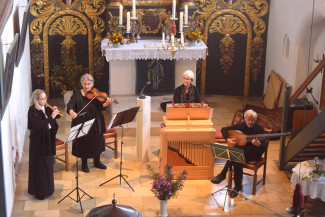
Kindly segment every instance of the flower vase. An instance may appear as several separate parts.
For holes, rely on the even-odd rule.
[[[313,181],[321,181],[322,177],[322,175],[316,174],[314,174],[313,179]]]
[[[168,216],[167,209],[167,204],[168,200],[159,200],[160,202],[160,217],[166,217]]]
[[[188,40],[187,42],[188,46],[195,46],[196,45],[196,41],[190,41]]]
[[[116,48],[120,46],[120,42],[116,42],[118,43],[113,43],[113,47]]]

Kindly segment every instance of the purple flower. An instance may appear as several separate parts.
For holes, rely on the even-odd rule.
[[[179,191],[183,189],[184,183],[186,179],[187,171],[185,170],[180,173],[178,177],[174,178],[175,176],[176,175],[172,173],[172,166],[168,164],[164,167],[164,172],[162,173],[157,172],[151,165],[147,165],[147,170],[149,174],[149,177],[153,180],[152,184],[152,188],[150,189],[158,199],[165,200],[167,200],[173,197],[177,197]]]

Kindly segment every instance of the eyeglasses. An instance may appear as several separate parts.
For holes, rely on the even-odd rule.
[[[47,100],[47,97],[43,98],[37,98],[40,100]]]
[[[183,80],[192,80],[189,78],[183,78]]]
[[[92,83],[83,83],[83,86],[88,86],[94,84]]]

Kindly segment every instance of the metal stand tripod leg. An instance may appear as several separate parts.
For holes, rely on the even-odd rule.
[[[233,189],[232,186],[232,165],[231,163],[228,167],[227,178],[227,186],[224,187],[212,193],[211,195],[214,197],[214,193],[215,194],[223,190],[226,190],[226,194],[225,194],[223,210],[224,212],[227,196],[228,196],[228,192],[234,191],[239,195],[242,197],[244,197],[247,201],[247,197],[246,197]]]
[[[122,159],[123,153],[122,155],[123,139],[124,134],[123,130],[123,126],[119,126],[122,128],[121,144],[120,165],[120,174],[101,184],[98,186],[101,186],[115,179],[116,178],[120,177],[120,186],[121,184],[121,179],[123,179],[126,183],[132,190],[133,191],[135,190],[132,187],[127,181],[124,177],[125,175],[122,174]]]
[[[76,157],[77,158],[76,160],[77,164],[76,162],[76,169],[77,167],[76,172],[76,187],[69,193],[61,199],[58,203],[58,204],[68,197],[77,203],[79,203],[80,205],[81,211],[83,214],[82,202],[81,204],[81,199],[86,195],[91,199],[93,199],[92,197],[80,188],[79,189],[78,174],[78,158]],[[75,199],[70,196],[75,190],[77,194],[77,198]],[[80,196],[80,192],[78,191],[82,191],[84,195]]]

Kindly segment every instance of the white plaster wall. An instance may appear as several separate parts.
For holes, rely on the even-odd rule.
[[[18,151],[19,157],[16,163],[18,164],[21,158],[27,127],[27,115],[29,100],[31,93],[31,77],[29,45],[29,38],[27,34],[23,56],[18,67],[15,67],[14,72],[13,83],[11,97],[1,122],[2,136],[2,150],[4,162],[3,163],[4,168],[6,204],[7,216],[10,217],[14,199],[15,183],[15,173],[14,162],[16,155],[16,150]],[[5,55],[14,37],[13,22],[13,15],[17,10],[20,28],[22,23],[23,15],[25,8],[24,6],[27,4],[27,0],[15,0],[12,13],[7,22],[4,30],[1,36],[3,47],[3,55]]]
[[[268,33],[266,58],[265,77],[265,88],[267,84],[267,79],[272,69],[273,70],[282,75],[292,87],[291,94],[300,86],[317,64],[313,60],[317,53],[321,56],[325,51],[325,44],[324,40],[325,32],[324,28],[325,20],[325,0],[272,0],[270,4],[270,11]],[[314,96],[317,96],[319,102],[321,79],[319,75],[312,83],[314,91]],[[290,43],[288,58],[285,58],[282,53],[283,47],[283,40],[286,34],[288,35]],[[315,8],[312,7],[315,2]],[[310,97],[308,93],[307,97]]]

